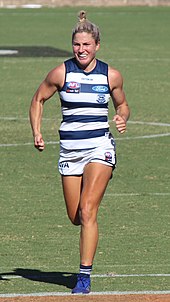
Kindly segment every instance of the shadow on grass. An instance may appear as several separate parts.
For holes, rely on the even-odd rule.
[[[0,274],[0,280],[7,281],[9,281],[11,275],[11,280],[13,276],[17,276],[30,280],[39,282],[50,283],[64,286],[67,288],[71,289],[75,287],[76,281],[76,274],[67,272],[44,272],[39,270],[29,269],[18,268],[13,271],[14,272]]]
[[[71,52],[53,47],[45,46],[0,46],[0,57],[68,57],[72,56],[72,52]]]

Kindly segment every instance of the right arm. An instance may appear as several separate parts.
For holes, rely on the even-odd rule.
[[[37,90],[34,95],[32,99],[29,113],[30,117],[30,121],[32,129],[34,141],[34,145],[39,151],[43,151],[45,146],[43,138],[41,132],[41,124],[43,112],[43,106],[45,102],[46,101],[52,97],[55,93],[57,91],[62,87],[64,83],[65,73],[65,65],[63,64],[50,71],[49,73],[43,82],[42,82]]]

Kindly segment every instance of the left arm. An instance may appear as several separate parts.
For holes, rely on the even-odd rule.
[[[123,79],[119,71],[116,70],[110,67],[109,68],[108,76],[109,78],[109,82],[111,93],[111,95],[113,102],[115,108],[116,114],[113,118],[113,120],[116,124],[116,126],[117,130],[121,133],[124,133],[126,130],[126,124],[128,119],[130,115],[130,111],[123,88]]]

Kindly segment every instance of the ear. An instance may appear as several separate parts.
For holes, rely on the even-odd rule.
[[[100,40],[96,45],[96,51],[98,51],[100,47]]]

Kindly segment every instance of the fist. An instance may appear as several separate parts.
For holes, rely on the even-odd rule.
[[[114,121],[116,125],[116,127],[120,134],[121,132],[121,134],[124,133],[126,130],[126,121],[119,115],[115,115],[113,119],[113,123]]]
[[[36,147],[39,151],[43,151],[45,147],[45,144],[41,134],[37,134],[34,138],[34,143],[35,149]]]

